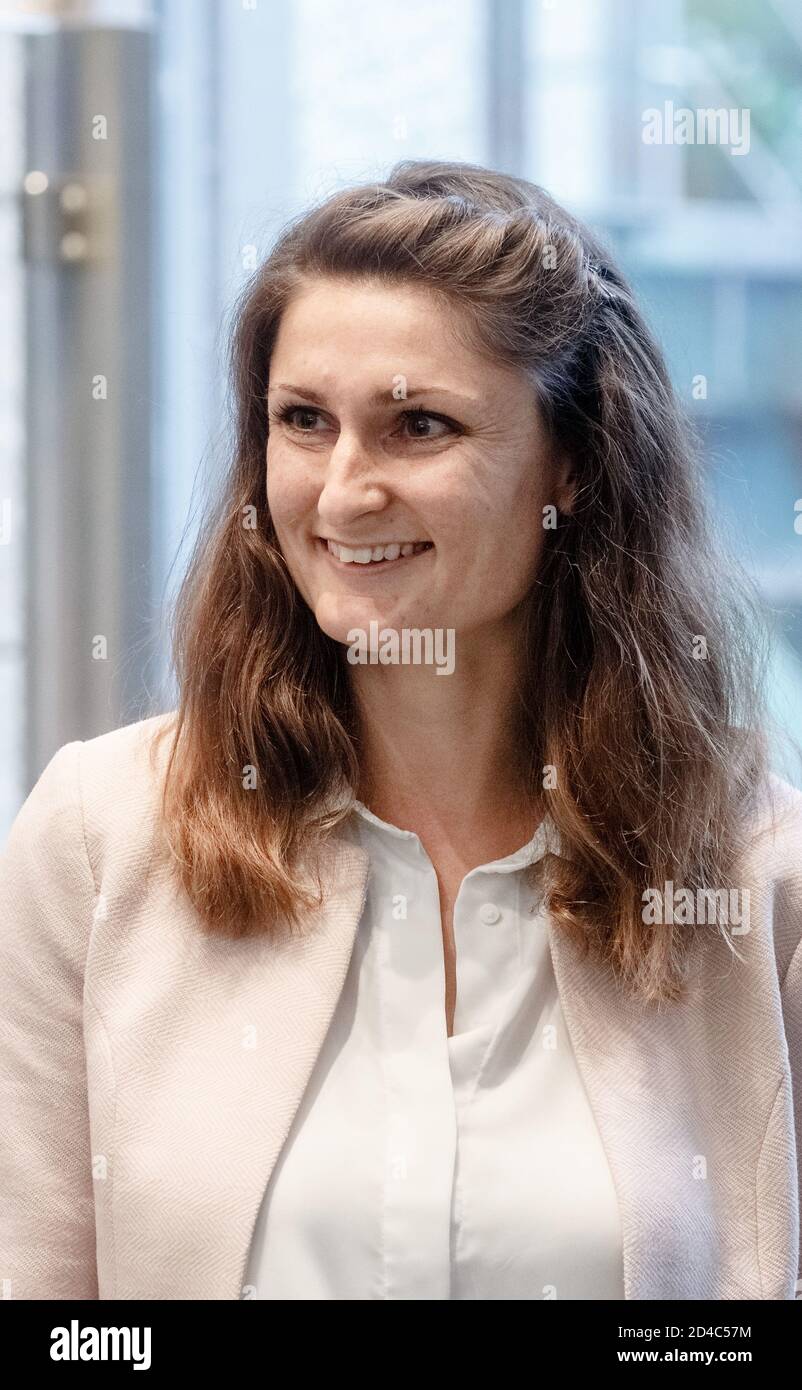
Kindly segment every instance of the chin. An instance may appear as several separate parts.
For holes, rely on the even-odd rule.
[[[320,596],[314,610],[316,620],[321,630],[334,640],[346,646],[352,641],[348,634],[356,628],[369,632],[371,623],[378,623],[379,627],[396,628],[399,624],[398,615],[391,609],[384,608],[369,597],[335,594],[329,592]]]

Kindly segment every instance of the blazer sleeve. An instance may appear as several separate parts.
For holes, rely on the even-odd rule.
[[[80,785],[81,741],[64,744],[51,758],[16,817],[0,859],[0,1245],[0,1272],[4,1297],[15,1299],[93,1299],[98,1298],[93,1187],[83,1032],[83,980],[95,895],[84,833]]]

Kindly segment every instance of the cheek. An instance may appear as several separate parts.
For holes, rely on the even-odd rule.
[[[488,501],[480,516],[473,517],[469,526],[466,516],[464,528],[451,534],[450,553],[460,557],[453,576],[463,596],[471,595],[471,601],[481,608],[514,605],[528,592],[537,576],[544,539],[539,495],[529,484]]]
[[[309,474],[302,470],[288,466],[282,459],[280,453],[268,453],[267,466],[267,500],[270,513],[277,531],[291,527],[304,517],[314,505],[314,489],[310,485]]]
[[[544,543],[543,508],[553,501],[549,487],[549,481],[542,473],[530,465],[517,477],[507,499],[502,528],[510,558],[515,560],[516,567],[534,566]]]
[[[506,528],[506,548],[509,566],[528,583],[534,578],[543,546],[545,534],[542,526],[543,516],[542,509],[548,499],[541,486],[529,480],[520,490],[511,505]]]

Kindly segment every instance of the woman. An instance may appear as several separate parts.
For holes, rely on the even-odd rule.
[[[473,165],[402,162],[384,183],[342,191],[288,228],[242,297],[233,340],[237,448],[219,503],[202,533],[174,616],[178,709],[57,751],[16,819],[2,866],[2,1079],[8,1120],[2,1133],[3,1271],[13,1298],[524,1299],[793,1299],[799,1270],[799,1162],[802,1053],[802,795],[769,772],[754,615],[744,611],[729,565],[715,560],[693,453],[660,353],[606,250],[538,187]]]

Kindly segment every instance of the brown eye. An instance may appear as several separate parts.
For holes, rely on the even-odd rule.
[[[303,432],[313,432],[313,428],[308,428],[308,421],[317,418],[319,413],[315,410],[308,407],[286,406],[277,412],[276,419],[287,423]],[[300,421],[295,417],[300,417]]]
[[[457,433],[457,427],[454,422],[443,416],[420,410],[403,411],[401,419],[410,426],[410,437],[427,440],[442,438],[449,433]],[[426,425],[440,425],[444,427],[444,432],[435,432],[429,429],[422,430],[417,427],[421,424]]]

